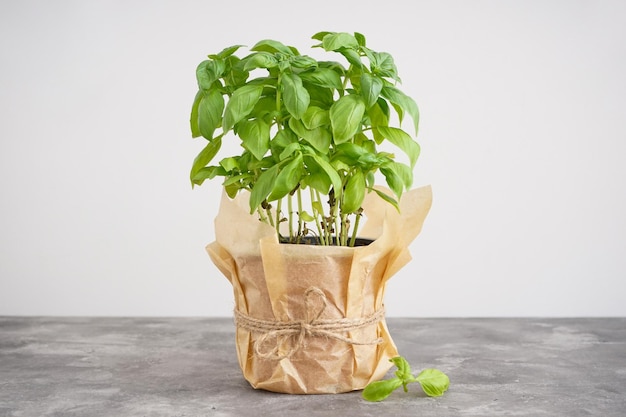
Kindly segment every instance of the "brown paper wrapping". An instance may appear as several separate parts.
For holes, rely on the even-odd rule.
[[[400,213],[373,193],[367,195],[363,205],[366,223],[361,226],[360,237],[374,239],[370,245],[353,248],[279,244],[274,229],[249,214],[247,193],[242,193],[233,200],[223,195],[215,224],[216,240],[206,247],[213,262],[230,281],[233,287],[236,312],[265,323],[300,323],[318,320],[327,322],[351,320],[358,322],[382,311],[386,281],[411,260],[408,246],[420,232],[431,205],[432,195],[430,185],[406,192],[400,202]],[[256,389],[297,394],[340,393],[364,388],[369,382],[383,378],[391,366],[389,359],[397,355],[397,349],[390,335],[383,316],[381,320],[361,328],[342,332],[338,336],[351,339],[354,343],[327,335],[294,331],[288,334],[237,327],[236,342],[239,363],[245,379]],[[274,355],[265,354],[273,349]]]

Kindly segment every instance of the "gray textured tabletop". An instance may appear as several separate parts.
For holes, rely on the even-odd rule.
[[[398,390],[381,403],[364,402],[359,392],[330,395],[286,395],[254,390],[242,377],[236,360],[233,320],[225,318],[90,318],[0,317],[0,416],[78,416],[82,417],[103,416],[187,417],[194,416],[488,416],[626,416],[626,318],[543,319],[539,318],[442,319],[388,318],[389,329],[401,353],[416,370],[433,367],[444,371],[451,379],[450,389],[443,397],[431,398],[421,394],[418,386],[411,386],[408,394]]]

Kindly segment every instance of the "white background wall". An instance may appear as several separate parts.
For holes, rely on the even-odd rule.
[[[0,6],[0,315],[51,315],[230,316],[233,304],[230,286],[206,256],[203,246],[213,240],[213,225],[220,189],[218,182],[191,190],[187,172],[202,143],[190,138],[187,118],[196,89],[194,68],[207,55],[233,44],[251,45],[261,38],[277,39],[306,51],[313,43],[309,36],[322,30],[363,32],[372,48],[393,53],[403,81],[402,89],[417,100],[423,114],[419,139],[423,152],[416,171],[416,185],[432,184],[435,200],[423,231],[411,247],[414,261],[391,280],[386,302],[389,316],[625,316],[626,304],[626,3],[619,1],[315,1],[166,1],[4,0]]]

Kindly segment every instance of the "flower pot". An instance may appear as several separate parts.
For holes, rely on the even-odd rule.
[[[418,235],[431,203],[431,187],[423,187],[404,194],[400,213],[378,198],[367,198],[364,204],[367,221],[362,230],[364,236],[374,241],[369,245],[351,248],[346,247],[282,244],[278,242],[273,229],[248,214],[245,193],[232,200],[224,195],[216,221],[216,240],[206,247],[213,262],[230,281],[234,290],[237,355],[244,377],[254,388],[286,393],[303,394],[337,393],[362,389],[370,382],[382,378],[391,366],[389,359],[399,354],[385,323],[384,298],[386,281],[409,261],[408,244]]]

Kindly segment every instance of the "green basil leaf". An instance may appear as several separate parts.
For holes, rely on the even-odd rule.
[[[273,53],[279,52],[285,54],[290,55],[294,55],[298,53],[294,48],[287,46],[280,42],[273,40],[268,39],[260,41],[253,46],[250,50],[255,51],[263,51]]]
[[[288,129],[285,129],[278,131],[272,141],[278,146],[283,148],[293,143],[298,142],[298,139],[294,132]]]
[[[449,378],[446,374],[436,369],[425,369],[418,375],[416,379],[420,384],[425,393],[429,396],[434,397],[443,395],[448,388],[450,383]]]
[[[364,148],[360,146],[350,142],[346,142],[341,144],[336,147],[336,151],[334,157],[340,159],[349,165],[356,165],[360,158],[366,158],[369,154]]]
[[[294,190],[300,181],[304,172],[303,161],[302,155],[298,154],[280,170],[276,178],[272,191],[268,197],[268,201],[277,200],[285,196]]]
[[[214,166],[207,166],[209,167],[204,167],[200,169],[193,175],[191,179],[192,185],[200,185],[207,179],[212,179],[219,175],[226,176],[227,174],[222,167]]]
[[[255,183],[251,191],[249,199],[249,205],[251,215],[256,210],[272,191],[277,175],[278,175],[279,165],[275,165],[260,174]]]
[[[271,139],[270,143],[271,155],[280,155],[283,151],[286,148],[293,143],[298,143],[298,138],[295,134],[291,129],[282,129],[277,132],[275,136]]]
[[[336,147],[337,153],[344,153],[355,159],[357,159],[362,156],[368,153],[366,149],[359,145],[350,142],[346,142],[341,144]]]
[[[320,32],[318,32],[311,37],[313,39],[320,41],[324,40],[323,39],[326,35],[334,33],[335,32],[322,31]]]
[[[351,160],[343,158],[333,158],[331,161],[331,165],[332,165],[336,172],[349,172],[353,167],[355,162]]]
[[[323,194],[328,194],[332,185],[331,181],[328,175],[316,162],[310,155],[306,154],[304,156],[304,161],[307,167],[308,175],[302,179],[303,186],[307,186],[312,188],[318,191]]]
[[[398,356],[389,360],[397,367],[397,371],[395,373],[397,377],[404,381],[408,380],[412,377],[410,365],[406,359],[400,356]]]
[[[241,137],[244,147],[252,153],[256,159],[261,160],[265,154],[269,150],[270,140],[270,127],[266,122],[261,119],[253,119],[249,120],[242,120],[238,125],[238,129],[237,133]]]
[[[310,101],[310,97],[308,91],[303,87],[302,82],[299,76],[295,74],[285,73],[282,77],[282,83],[283,101],[288,112],[296,119],[300,119],[308,108]]]
[[[231,184],[223,187],[228,196],[232,199],[234,199],[241,188],[240,188],[239,184]]]
[[[379,97],[381,91],[383,87],[383,81],[377,77],[367,73],[363,73],[361,76],[361,94],[364,100],[366,108],[372,107],[377,101]]]
[[[389,126],[389,121],[390,113],[389,106],[387,102],[383,97],[379,97],[378,102],[368,109],[367,110],[367,115],[373,129],[372,130],[375,142],[379,144],[384,141],[384,137],[374,128],[381,126]]]
[[[330,122],[329,114],[328,111],[316,106],[310,106],[305,112],[302,117],[302,121],[304,125],[307,129],[314,129],[318,127],[328,125]]]
[[[388,397],[394,390],[398,388],[402,385],[402,381],[398,378],[392,378],[386,380],[376,381],[371,383],[366,386],[362,393],[362,397],[367,401],[376,402],[381,401]]]
[[[419,110],[417,105],[414,100],[396,88],[391,86],[384,86],[381,92],[382,96],[388,99],[391,103],[405,111],[412,117],[414,123],[415,135],[418,135],[419,117]],[[395,108],[399,116],[400,122],[402,122],[403,116],[402,112]]]
[[[354,35],[359,45],[359,46],[364,47],[366,46],[366,39],[364,35],[358,32],[355,32]]]
[[[327,175],[322,171],[311,171],[309,168],[309,174],[303,178],[302,183],[303,188],[309,187],[313,189],[318,191],[323,194],[327,194],[330,190],[331,184],[329,179]]]
[[[198,120],[198,111],[199,105],[204,95],[201,89],[196,94],[192,106],[190,117],[190,126],[192,138],[195,138],[201,136]]]
[[[323,215],[324,211],[321,201],[316,200],[311,203],[315,215]]]
[[[308,85],[305,87],[309,93],[310,97],[310,105],[316,106],[325,109],[329,109],[335,100],[333,93],[335,90],[328,88],[321,87],[312,85]]]
[[[300,150],[302,145],[298,142],[294,142],[286,146],[279,156],[279,160],[282,161],[292,156],[295,152]]]
[[[211,88],[214,82],[218,80],[222,75],[225,70],[226,66],[224,60],[205,60],[198,65],[196,69],[196,76],[198,84],[199,89],[203,90],[207,90]]]
[[[341,32],[339,33],[328,33],[323,37],[322,42],[323,48],[327,51],[335,51],[339,50],[343,48],[354,49],[359,49],[359,43],[357,39],[352,35],[348,33]]]
[[[358,212],[363,202],[365,195],[366,184],[365,183],[365,177],[362,171],[356,170],[353,175],[350,176],[346,184],[343,195],[343,203],[341,206],[342,213],[347,214]]]
[[[383,126],[378,126],[377,131],[393,144],[402,150],[409,158],[411,168],[414,168],[415,165],[420,153],[420,146],[409,134],[398,128]]]
[[[366,185],[369,191],[371,191],[371,188],[374,187],[376,178],[375,177],[375,173],[371,171],[367,173],[366,178]]]
[[[263,89],[263,85],[246,85],[234,91],[234,92],[226,105],[223,118],[223,131],[226,132],[233,128],[234,125],[249,115],[258,101],[262,93]]]
[[[239,184],[239,189],[241,189],[242,180],[250,179],[252,176],[252,174],[247,173],[245,174],[241,174],[230,177],[225,180],[222,185],[225,187],[230,186],[234,184]]]
[[[319,86],[339,90],[344,89],[340,74],[333,70],[328,68],[324,68],[320,67],[313,71],[308,72],[299,74],[303,81]]]
[[[371,190],[373,190],[377,195],[388,203],[395,207],[397,211],[400,211],[400,209],[398,201],[391,196],[380,190],[376,188],[372,188]]]
[[[342,54],[348,61],[351,64],[357,68],[359,68],[363,67],[363,64],[361,60],[361,57],[358,52],[352,49],[342,49],[338,51],[338,52]]]
[[[311,153],[309,155],[327,175],[333,187],[335,193],[335,197],[338,198],[341,196],[342,190],[342,183],[341,178],[330,163],[325,160],[321,157],[315,154]]]
[[[379,169],[384,176],[387,184],[399,200],[404,190],[404,185],[401,179],[395,171],[391,169],[387,166],[384,166]]]
[[[209,58],[216,59],[223,59],[229,57],[241,47],[245,46],[243,45],[235,45],[223,49],[222,51],[217,54],[213,54],[209,55]]]
[[[333,135],[334,144],[339,144],[349,140],[359,131],[365,110],[365,105],[362,99],[356,95],[348,95],[342,97],[331,106],[329,113]]]
[[[293,67],[308,70],[317,67],[317,61],[314,59],[310,57],[306,56],[296,56],[291,59],[291,64]]]
[[[365,153],[356,160],[356,164],[368,170],[377,167],[381,165],[381,159],[378,155],[370,153]]]
[[[240,86],[244,84],[248,78],[249,72],[244,70],[244,62],[236,56],[233,55],[226,58],[226,62],[229,69],[223,76],[224,84],[228,86]]]
[[[254,157],[250,153],[246,151],[245,155],[249,154],[251,156],[244,162],[240,159],[240,166],[246,167],[246,171],[254,171],[258,169],[268,169],[277,163],[274,157],[270,155],[264,157],[263,159],[259,160]]]
[[[379,75],[379,76],[391,78],[399,83],[401,81],[398,76],[397,69],[392,56],[388,53],[383,52],[379,53],[379,52],[370,51],[369,53],[366,53],[370,61],[370,68],[373,74]]]
[[[215,156],[218,152],[221,147],[222,142],[221,141],[222,135],[220,135],[210,141],[199,153],[194,160],[190,174],[190,178],[192,182],[192,186],[194,183],[194,179],[197,173],[209,163]]]
[[[330,147],[331,141],[331,135],[329,131],[322,127],[320,127],[313,129],[307,129],[301,121],[293,118],[289,120],[289,126],[297,135],[301,137],[317,150],[322,153],[327,154]]]
[[[318,127],[310,131],[310,134],[307,135],[305,139],[308,143],[321,153],[327,153],[331,143],[331,133],[326,129],[322,127]]]
[[[244,70],[246,71],[250,71],[257,68],[265,68],[267,69],[276,67],[279,64],[275,57],[271,54],[267,52],[258,52],[251,55],[245,59]]]
[[[315,221],[315,217],[312,216],[312,215],[305,211],[302,211],[298,213],[298,214],[301,219],[306,222],[311,222]]]
[[[220,166],[222,166],[226,172],[230,172],[241,169],[240,168],[238,158],[234,157],[226,157],[228,158],[224,158],[219,162]]]
[[[402,163],[394,161],[389,161],[384,163],[384,169],[387,169],[393,171],[395,175],[402,183],[403,187],[407,190],[411,187],[413,180],[413,173],[411,169],[406,165]],[[381,170],[383,169],[381,166]]]
[[[222,114],[224,110],[224,99],[221,93],[215,89],[211,89],[204,93],[198,107],[198,129],[201,135],[207,139],[212,139],[216,128],[220,126],[222,119]]]

